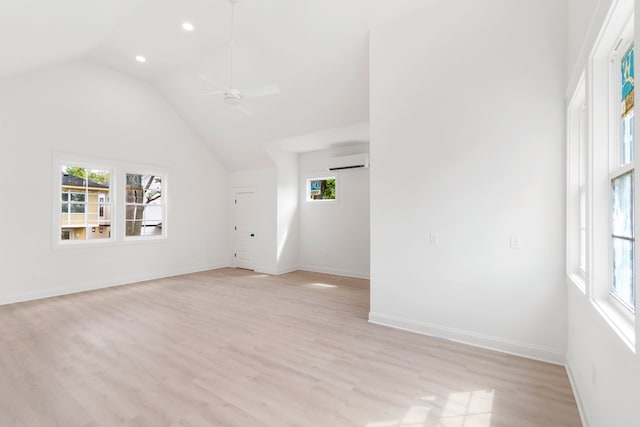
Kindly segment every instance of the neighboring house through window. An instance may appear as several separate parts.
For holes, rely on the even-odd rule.
[[[76,166],[61,166],[60,173],[61,208],[60,213],[60,239],[64,241],[75,240],[108,239],[111,235],[110,200],[110,184],[111,172],[106,170],[94,169]]]

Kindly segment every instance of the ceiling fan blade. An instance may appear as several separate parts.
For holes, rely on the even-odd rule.
[[[241,105],[234,106],[234,108],[239,111],[248,116],[252,116],[254,112],[247,108],[242,105]]]
[[[218,81],[206,73],[197,73],[197,77],[202,81],[207,84],[215,87],[219,87],[221,86]]]
[[[221,89],[215,91],[202,93],[197,96],[209,96],[214,95],[221,94],[225,93],[226,90],[225,89]]]
[[[250,98],[266,96],[278,94],[280,93],[280,88],[276,85],[269,85],[267,86],[257,87],[242,91],[241,93],[243,98]]]

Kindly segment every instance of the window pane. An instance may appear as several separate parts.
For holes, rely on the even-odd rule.
[[[135,220],[131,221],[126,221],[126,236],[138,236],[142,235],[143,229],[143,221],[139,220]]]
[[[76,166],[61,166],[61,214],[60,218],[61,232],[61,240],[81,240],[104,239],[110,238],[110,206],[109,202],[110,196],[110,171],[101,169],[92,169]]]
[[[163,214],[162,206],[158,205],[149,205],[144,208],[143,218],[146,222],[151,223],[158,223],[162,222],[162,212]]]
[[[150,191],[161,191],[162,187],[161,177],[160,177],[153,175],[143,175],[142,177],[142,181],[144,188],[149,190]]]
[[[97,226],[87,227],[87,239],[106,239],[110,238],[110,228],[107,224],[107,226]]]
[[[155,175],[149,175],[126,173],[126,195],[125,218],[126,222],[125,233],[126,236],[139,236],[162,235],[163,207],[162,201],[163,189],[162,177]]]
[[[612,293],[620,299],[624,303],[633,309],[635,307],[634,284],[634,242],[626,239],[622,239],[613,237],[612,242],[613,274]]]
[[[629,237],[633,237],[634,228],[633,223],[633,171],[617,178],[612,181],[612,234],[618,236]]]
[[[151,221],[149,222],[145,221],[144,223],[143,221],[143,226],[141,232],[142,235],[149,236],[158,235],[162,235],[162,223],[157,221]]]
[[[127,189],[126,203],[144,203],[144,192],[141,187],[140,189]]]
[[[144,205],[127,205],[125,209],[126,215],[125,219],[128,221],[131,220],[141,220],[143,216],[144,209]]]
[[[580,210],[579,214],[580,218],[579,223],[579,268],[584,271],[586,271],[586,197],[584,187],[581,187],[579,194],[579,204]]]
[[[110,181],[110,172],[108,171],[96,169],[89,169],[88,172],[88,181],[87,185],[91,188],[108,188]]]
[[[625,116],[624,116],[621,122],[621,164],[625,165],[633,161],[634,157],[634,110],[632,110]]]
[[[621,61],[621,147],[620,164],[624,165],[634,160],[634,127],[633,123],[634,119],[634,46],[631,46],[624,56]]]
[[[71,206],[71,213],[80,213],[84,214],[85,212],[85,206],[87,205],[81,204],[73,204],[73,203],[69,206]]]
[[[335,178],[327,178],[325,179],[313,179],[308,181],[307,196],[308,200],[334,200],[336,197],[336,182]]]

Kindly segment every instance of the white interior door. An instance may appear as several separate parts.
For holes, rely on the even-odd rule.
[[[234,252],[235,267],[253,270],[255,267],[254,263],[255,243],[256,211],[255,193],[249,192],[244,193],[235,193],[235,225],[234,229],[235,243],[235,254]]]

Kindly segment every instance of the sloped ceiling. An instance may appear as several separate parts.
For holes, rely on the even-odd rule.
[[[51,64],[77,58],[86,58],[137,77],[157,88],[176,111],[217,154],[230,170],[261,168],[272,165],[264,147],[281,141],[291,151],[306,151],[305,141],[315,141],[308,149],[322,148],[324,135],[327,145],[367,140],[366,127],[368,120],[368,34],[370,26],[419,7],[431,0],[239,0],[236,9],[236,56],[233,85],[241,89],[277,83],[281,92],[269,97],[246,99],[242,104],[254,113],[249,117],[224,104],[221,96],[204,97],[199,94],[228,85],[230,77],[231,4],[225,0],[0,0],[0,78],[5,78]],[[196,27],[192,33],[182,30],[182,22],[190,22]],[[145,55],[147,63],[135,62],[136,55]]]

